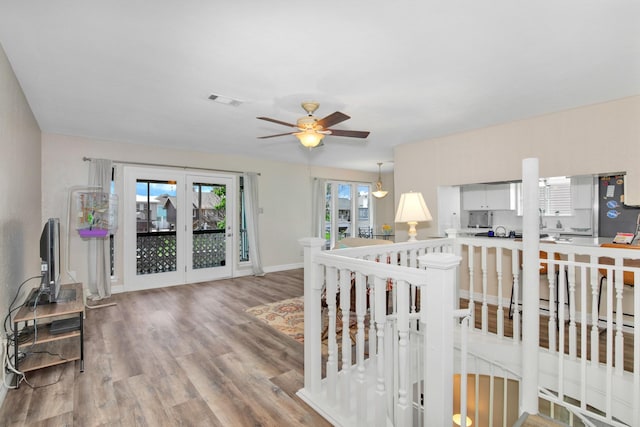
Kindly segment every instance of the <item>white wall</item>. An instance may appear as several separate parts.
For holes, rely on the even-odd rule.
[[[0,220],[0,300],[4,316],[19,284],[28,277],[40,274],[39,239],[42,227],[40,209],[41,186],[40,157],[40,130],[4,52],[0,46],[0,153],[0,195],[1,199]]]
[[[418,225],[418,239],[438,233],[437,187],[441,186],[487,182],[508,181],[521,179],[521,165],[524,158],[535,157],[539,159],[540,176],[580,175],[619,172],[627,172],[626,201],[640,205],[640,95],[614,101],[579,108],[412,144],[399,145],[395,150],[395,196],[397,201],[401,193],[411,190],[422,192],[434,218],[433,222]]]
[[[162,149],[148,146],[45,133],[43,137],[42,152],[45,159],[42,169],[44,183],[42,217],[58,216],[63,219],[63,234],[67,232],[66,216],[68,191],[72,186],[87,185],[89,163],[82,160],[83,156],[133,162],[142,162],[241,171],[252,171],[261,173],[259,182],[260,192],[260,206],[263,210],[260,220],[263,264],[268,271],[302,266],[302,252],[297,239],[309,236],[311,231],[311,177],[373,182],[377,181],[377,173],[360,172],[338,169],[312,167],[307,165],[282,163],[260,159],[171,149]],[[86,278],[86,243],[71,232],[70,270],[77,272],[77,279],[81,281]],[[393,210],[393,197],[391,194],[380,205],[380,220],[393,221],[384,213]],[[385,178],[391,186],[390,177]],[[117,266],[122,272],[122,264]]]
[[[39,239],[42,227],[41,214],[40,130],[3,50],[0,45],[0,212],[0,305],[3,319],[6,314],[20,284],[26,279],[40,274]],[[40,284],[38,279],[26,284],[18,301],[23,301],[26,294],[31,288]],[[0,404],[6,390],[4,386],[0,386]],[[0,352],[4,357],[4,344]]]

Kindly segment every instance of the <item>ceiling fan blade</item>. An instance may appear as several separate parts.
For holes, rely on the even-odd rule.
[[[257,137],[259,139],[266,139],[276,137],[284,136],[289,135],[291,135],[297,132],[287,132],[289,133],[285,133],[272,135]]]
[[[290,127],[297,127],[297,125],[289,123],[275,119],[270,118],[266,117],[257,117],[257,119],[259,119],[275,123],[283,125]]]
[[[342,122],[350,119],[350,116],[340,112],[336,111],[322,119],[318,120],[317,124],[321,126],[325,129]]]
[[[343,130],[338,130],[328,129],[331,131],[331,135],[334,136],[350,137],[355,138],[367,138],[370,133],[369,131],[365,131]]]

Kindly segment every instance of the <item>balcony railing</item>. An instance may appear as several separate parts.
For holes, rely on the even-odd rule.
[[[137,249],[136,247],[137,260],[136,271],[138,275],[150,274],[176,271],[177,266],[176,257],[176,231],[161,231],[159,232],[153,232],[137,233]]]
[[[176,271],[177,266],[176,247],[176,231],[161,231],[137,234],[137,275]],[[193,232],[192,263],[192,269],[210,268],[225,265],[226,261],[226,251],[225,230],[198,230]]]
[[[225,265],[226,255],[226,247],[225,230],[199,230],[193,232],[193,269],[210,268]]]

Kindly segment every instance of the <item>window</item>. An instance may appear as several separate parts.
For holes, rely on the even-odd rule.
[[[362,233],[361,229],[371,230],[373,222],[373,215],[371,209],[371,193],[372,189],[370,184],[366,184],[353,182],[335,182],[327,181],[325,188],[326,201],[325,208],[325,236],[328,248],[334,247],[336,242],[346,237],[354,237],[358,236]]]
[[[571,178],[567,177],[551,177],[549,178],[541,178],[539,181],[538,203],[540,212],[542,216],[572,216]],[[523,204],[522,183],[517,183],[516,187],[517,195],[517,214],[522,216],[523,210]]]
[[[246,211],[245,195],[244,186],[244,181],[243,176],[239,176],[239,217],[240,215],[239,222],[239,262],[246,262],[250,261],[249,254],[249,243],[247,234]]]
[[[571,194],[571,179],[567,177],[552,177],[540,179],[539,184],[539,206],[543,215],[552,216],[552,215],[561,216],[572,215]]]

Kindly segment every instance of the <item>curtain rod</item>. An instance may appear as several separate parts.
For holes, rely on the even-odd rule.
[[[335,182],[340,183],[340,182],[349,183],[366,184],[370,184],[374,182],[372,181],[351,180],[340,179],[328,178],[317,177],[313,177],[314,180],[318,180],[321,179],[327,181]]]
[[[112,160],[113,163],[132,165],[145,166],[164,167],[168,167],[184,169],[202,170],[209,171],[229,173],[240,174],[246,173],[242,171],[238,171],[218,169],[199,167],[185,166],[166,164],[151,163],[139,162],[123,161],[117,160]],[[82,161],[90,161],[94,159],[89,157],[84,156]],[[261,173],[258,172],[257,175],[261,177]]]

